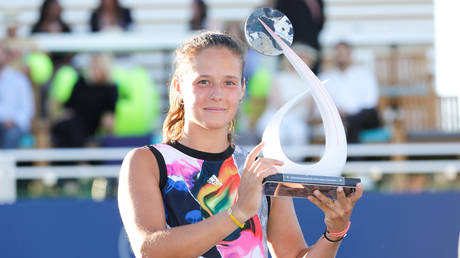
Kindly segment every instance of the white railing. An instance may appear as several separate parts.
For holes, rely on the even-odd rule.
[[[118,177],[120,165],[102,165],[43,166],[17,166],[18,162],[35,162],[70,161],[113,161],[122,160],[131,148],[87,148],[83,149],[34,149],[0,150],[0,202],[14,202],[16,198],[16,180],[21,179],[71,178]],[[388,157],[392,158],[399,157],[429,156],[433,159],[425,160],[402,160],[348,161],[343,170],[343,174],[352,174],[366,176],[378,174],[409,173],[446,173],[455,176],[460,170],[460,143],[418,143],[396,144],[384,143],[386,144],[348,144],[348,157]],[[316,158],[321,156],[324,146],[320,145],[310,145],[301,147],[289,147],[285,148],[286,155],[295,161],[300,162],[305,158]],[[451,157],[447,159],[439,159],[443,156]],[[247,151],[253,146],[246,146]]]

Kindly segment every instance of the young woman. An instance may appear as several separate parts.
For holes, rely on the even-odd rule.
[[[96,32],[106,30],[120,30],[125,31],[129,30],[133,22],[130,9],[122,6],[121,5],[118,0],[100,0],[100,4],[91,14],[89,23],[91,32]]]
[[[58,0],[44,0],[40,8],[39,20],[34,24],[32,28],[31,33],[67,33],[71,32],[71,28],[64,22],[61,16],[62,12],[62,8]]]
[[[329,232],[319,239],[314,246],[308,247],[303,238],[291,198],[265,198],[262,193],[262,181],[265,177],[277,173],[276,167],[282,165],[280,161],[257,157],[263,147],[263,143],[259,144],[248,154],[230,141],[234,116],[246,90],[242,74],[244,65],[242,48],[228,35],[211,32],[204,32],[196,36],[176,50],[175,70],[170,87],[170,109],[163,127],[164,143],[133,150],[126,157],[121,168],[118,197],[120,213],[132,247],[137,257],[268,257],[268,247],[274,257],[334,257],[344,233],[348,227],[353,206],[362,194],[362,186],[358,185],[357,192],[346,198],[341,188],[335,202],[318,192],[310,200],[325,212],[325,225]]]

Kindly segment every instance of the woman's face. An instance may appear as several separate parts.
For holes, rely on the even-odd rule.
[[[48,7],[47,13],[46,14],[49,20],[56,20],[60,17],[62,10],[62,8],[58,1],[52,1]]]
[[[185,69],[182,80],[178,84],[178,90],[184,102],[185,112],[185,123],[191,123],[207,129],[213,130],[227,128],[229,123],[234,117],[238,107],[239,101],[243,98],[245,87],[242,83],[242,62],[239,56],[236,55],[226,48],[222,47],[212,47],[201,50]]]
[[[102,8],[105,9],[114,9],[116,6],[116,0],[102,0]]]

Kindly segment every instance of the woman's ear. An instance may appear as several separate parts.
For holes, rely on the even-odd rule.
[[[174,77],[173,82],[172,80],[172,85],[178,96],[182,96],[180,81],[177,77]]]

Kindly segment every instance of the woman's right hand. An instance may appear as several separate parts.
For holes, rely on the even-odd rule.
[[[238,199],[232,210],[234,216],[241,221],[246,221],[256,214],[260,206],[263,194],[262,180],[266,177],[278,173],[277,169],[274,167],[283,165],[282,161],[266,158],[257,158],[264,146],[264,142],[261,142],[250,152],[246,159],[239,186],[238,193]]]

